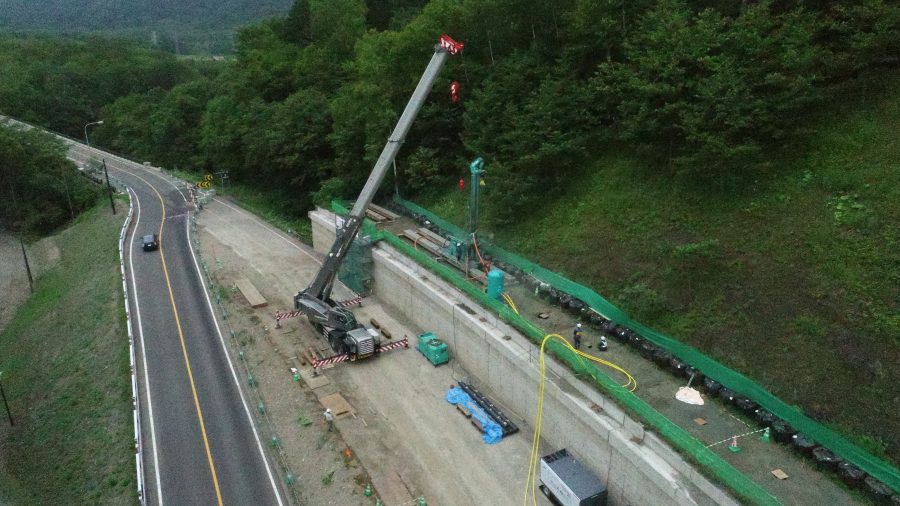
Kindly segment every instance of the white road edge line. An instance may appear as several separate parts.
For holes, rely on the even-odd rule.
[[[132,291],[134,295],[135,310],[142,357],[144,381],[146,388],[147,406],[150,425],[154,471],[157,492],[158,504],[163,506],[163,499],[161,485],[161,478],[159,470],[157,444],[152,406],[150,386],[149,380],[145,345],[144,340],[138,293],[136,286],[136,278],[133,263],[133,246],[129,250],[129,264],[132,275]],[[133,241],[140,219],[140,203],[136,193],[130,188],[128,188],[129,193],[133,195],[133,200],[137,205],[137,218],[135,222],[135,226],[131,235]]]
[[[189,247],[194,265],[211,315],[224,353],[229,366],[230,371],[241,400],[244,410],[249,422],[255,438],[260,455],[265,466],[268,477],[279,506],[284,506],[279,489],[274,479],[270,466],[269,458],[267,458],[250,411],[247,404],[239,381],[217,319],[215,311],[212,305],[205,280],[197,259],[191,240],[190,227],[190,215],[185,221],[185,229]]]

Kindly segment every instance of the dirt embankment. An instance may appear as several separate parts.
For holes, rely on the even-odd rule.
[[[0,331],[2,331],[11,320],[18,308],[29,297],[29,285],[20,243],[17,237],[9,231],[0,229]],[[36,278],[59,261],[59,249],[51,237],[26,246],[26,251],[33,278]]]

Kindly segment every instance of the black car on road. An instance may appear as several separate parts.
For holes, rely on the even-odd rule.
[[[142,239],[143,245],[143,251],[152,251],[157,250],[159,246],[159,242],[157,234],[144,235]]]

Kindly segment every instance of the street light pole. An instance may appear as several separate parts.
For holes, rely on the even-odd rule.
[[[14,426],[14,423],[7,401],[2,385],[2,382],[0,382],[0,397],[2,397],[3,401],[8,417],[11,426]],[[0,379],[2,379],[2,372],[0,372]]]
[[[85,124],[84,129],[85,138],[86,144],[89,148],[90,144],[88,134],[88,126],[95,125],[101,125],[104,123],[103,120],[99,120],[101,121],[92,122]]]

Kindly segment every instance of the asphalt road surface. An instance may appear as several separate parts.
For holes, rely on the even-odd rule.
[[[105,159],[110,176],[128,186],[135,212],[125,243],[125,261],[131,298],[129,302],[137,353],[137,367],[144,447],[145,495],[148,504],[198,505],[213,504],[262,505],[282,505],[287,503],[278,475],[263,446],[212,308],[196,257],[190,246],[188,227],[193,205],[189,200],[188,191],[158,171],[66,139],[70,147],[69,158],[83,166],[90,158]],[[154,233],[160,236],[160,250],[149,252],[142,251],[141,236]]]

